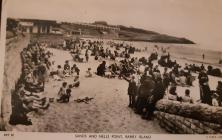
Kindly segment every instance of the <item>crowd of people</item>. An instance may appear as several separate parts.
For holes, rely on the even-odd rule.
[[[74,62],[79,63],[88,63],[91,58],[100,62],[96,70],[96,75],[107,78],[115,78],[127,80],[128,84],[129,107],[133,109],[136,113],[141,114],[143,119],[152,119],[157,101],[163,98],[170,100],[188,103],[193,103],[197,102],[192,99],[189,87],[193,86],[193,82],[196,78],[193,76],[193,72],[199,73],[198,77],[200,90],[200,102],[206,104],[216,106],[222,106],[222,82],[218,80],[218,85],[216,90],[211,90],[208,83],[209,81],[208,75],[210,75],[202,64],[197,71],[193,69],[195,65],[190,65],[186,64],[182,67],[176,60],[173,61],[169,53],[165,52],[161,54],[156,51],[152,52],[149,57],[134,57],[133,54],[138,50],[130,44],[123,42],[118,42],[110,41],[106,44],[102,41],[98,41],[75,39],[71,39],[69,40],[64,40],[62,48],[70,52]],[[11,124],[31,124],[31,122],[26,115],[29,111],[36,111],[39,109],[46,109],[49,105],[49,101],[46,97],[42,96],[45,88],[45,83],[51,78],[57,81],[63,81],[61,86],[58,92],[56,101],[60,103],[68,103],[72,94],[72,89],[80,86],[80,70],[76,64],[71,65],[67,59],[63,65],[56,65],[50,58],[53,54],[46,49],[48,46],[44,43],[32,42],[21,52],[22,64],[22,74],[15,89],[16,94],[12,94],[12,113],[10,121]],[[177,89],[178,85],[186,88],[185,92],[183,96],[178,96]],[[91,68],[89,67],[85,73],[85,78],[93,77],[93,73]],[[74,79],[72,83],[65,82],[66,77],[73,77]],[[208,67],[208,71],[213,69]],[[84,55],[81,54],[84,49]]]
[[[125,51],[126,55],[121,60],[117,61],[107,66],[105,59],[97,68],[97,75],[104,77],[113,78],[117,77],[121,79],[125,79],[129,84],[128,90],[129,100],[129,107],[133,108],[136,113],[142,114],[142,118],[148,119],[152,118],[153,110],[154,112],[156,102],[161,99],[164,98],[171,100],[188,103],[194,103],[198,102],[209,105],[214,106],[222,106],[222,82],[218,80],[218,84],[216,90],[211,90],[208,83],[209,81],[208,75],[213,75],[209,73],[209,67],[207,72],[203,64],[201,64],[199,72],[194,71],[200,75],[196,79],[194,75],[193,77],[193,72],[190,68],[191,65],[185,64],[184,68],[178,64],[176,60],[172,61],[169,53],[161,55],[155,66],[153,60],[157,60],[157,52],[152,53],[147,59],[144,57],[139,58],[135,57],[131,57],[129,52]],[[198,78],[199,82],[200,92],[200,101],[194,101],[190,94],[192,94],[189,88],[191,86],[193,86],[193,81]],[[179,96],[177,92],[177,86],[187,87],[185,91],[184,96]],[[163,67],[164,71],[161,73],[159,67]],[[114,43],[110,43],[114,46],[111,46],[115,48]],[[143,71],[140,67],[144,67]],[[119,48],[114,51],[120,50]]]
[[[153,81],[154,84],[153,89],[157,82],[160,87],[163,87],[163,96],[167,92],[170,100],[175,99],[179,101],[192,103],[194,102],[190,95],[189,87],[193,85],[193,81],[196,79],[193,73],[197,73],[199,74],[198,78],[200,87],[200,102],[211,105],[217,106],[221,106],[221,83],[219,80],[217,88],[215,91],[210,89],[208,82],[208,80],[201,82],[203,77],[208,77],[208,75],[219,76],[219,78],[221,73],[219,69],[215,69],[211,66],[207,66],[207,70],[204,65],[199,66],[195,64],[186,64],[182,67],[176,60],[172,60],[169,51],[167,54],[165,49],[162,48],[162,52],[158,60],[158,55],[157,51],[152,52],[150,56],[147,59],[144,57],[137,58],[132,56],[136,50],[132,45],[124,42],[117,42],[111,41],[107,42],[108,47],[106,49],[103,41],[80,40],[76,45],[72,45],[71,52],[80,53],[82,49],[85,49],[85,59],[87,63],[89,59],[89,51],[91,51],[91,56],[94,56],[94,60],[102,61],[97,68],[96,74],[103,77],[112,78],[118,77],[120,79],[129,79],[126,81],[135,81],[137,89],[135,94],[139,94],[140,88],[143,84],[144,81],[140,81],[145,77],[149,79],[148,81]],[[183,97],[178,97],[176,92],[177,86],[187,87]],[[132,102],[137,101],[138,97],[130,96],[130,106],[132,106]],[[107,66],[106,60],[112,60],[114,62]],[[163,71],[161,74],[159,67],[163,67]],[[152,61],[157,60],[157,64],[154,66],[155,62]],[[87,73],[90,73],[91,68],[89,68]],[[156,44],[154,48],[159,48]]]
[[[15,88],[12,92],[11,105],[12,103],[12,114],[11,114],[9,123],[14,125],[15,124],[21,124],[30,125],[33,123],[27,118],[27,113],[31,111],[37,111],[40,109],[47,109],[49,106],[49,100],[43,94],[45,86],[45,82],[47,82],[48,78],[48,72],[47,72],[50,68],[51,64],[50,60],[49,60],[52,54],[50,52],[46,50],[46,44],[42,43],[34,42],[30,42],[27,47],[23,49],[21,53],[22,65],[22,73],[17,83],[16,82]]]
[[[48,47],[46,43],[42,42],[31,41],[28,46],[23,49],[21,53],[22,67],[22,73],[18,81],[15,85],[15,88],[12,93],[12,112],[9,123],[13,125],[19,124],[30,125],[32,124],[31,120],[27,117],[27,113],[33,111],[38,112],[42,109],[47,109],[52,101],[51,102],[49,98],[44,95],[45,83],[49,81],[49,77],[57,81],[63,81],[67,77],[74,77],[73,83],[68,84],[67,82],[63,82],[61,87],[58,92],[57,97],[57,102],[61,103],[65,103],[69,102],[69,99],[71,95],[72,88],[80,86],[79,76],[80,70],[75,63],[72,67],[69,65],[69,61],[65,61],[65,63],[63,67],[60,65],[57,66],[57,69],[55,69],[54,64],[55,62],[50,58],[53,54],[49,51],[47,51],[47,47]]]

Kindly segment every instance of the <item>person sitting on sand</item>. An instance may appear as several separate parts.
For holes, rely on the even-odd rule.
[[[45,109],[49,107],[49,103],[45,97],[40,97],[40,96],[27,91],[24,89],[24,85],[21,85],[21,87],[18,92],[21,100],[22,100],[23,104],[23,107],[28,111],[38,111],[38,109]]]
[[[222,81],[218,81],[218,84],[215,92],[219,95],[218,100],[219,106],[222,106]]]
[[[36,71],[36,76],[38,80],[38,84],[41,85],[42,84],[44,90],[45,85],[46,84],[44,83],[48,81],[48,77],[47,68],[45,64],[46,63],[41,62],[40,63],[36,68],[37,69],[33,71]]]
[[[70,67],[69,62],[70,61],[66,60],[64,66],[64,75],[68,77],[70,74]]]
[[[187,103],[193,103],[193,100],[190,96],[190,91],[191,90],[187,89],[185,91],[185,96],[183,96],[181,97],[181,101]]]
[[[72,85],[70,84],[66,90],[66,93],[63,97],[63,102],[68,103],[69,102],[72,90],[70,89],[72,89]]]
[[[75,73],[78,77],[79,76],[80,70],[77,66],[78,65],[74,64],[73,65],[71,68],[71,73],[74,77]]]
[[[212,92],[212,105],[215,106],[221,106],[222,104],[221,100],[222,102],[222,82],[220,81],[218,81],[218,84],[215,91],[214,90],[210,91]]]
[[[182,71],[179,77],[176,77],[175,81],[176,79],[176,84],[184,87],[185,85],[186,87],[186,78],[183,72]]]
[[[218,101],[219,95],[217,93],[213,93],[212,98],[212,106],[219,106],[219,102]]]
[[[180,100],[178,94],[176,92],[177,87],[173,85],[173,87],[172,85],[170,89],[169,90],[169,95],[168,93],[167,98],[168,100],[179,101]]]
[[[115,78],[115,75],[112,71],[112,70],[111,66],[109,66],[106,71],[105,73],[105,77],[110,78]]]
[[[170,80],[171,83],[176,84],[176,75],[174,71],[173,70],[169,72],[169,76]]]
[[[57,67],[56,74],[53,75],[53,79],[56,80],[60,81],[60,80],[64,78],[63,71],[61,65],[58,65]]]
[[[192,76],[190,70],[184,70],[184,74],[186,78],[186,85],[191,86],[193,86],[193,82],[195,79],[196,78]]]
[[[114,78],[116,74],[115,71],[116,73],[116,69],[114,65],[114,64],[111,64],[108,68],[111,73],[111,74]]]
[[[25,88],[24,86],[25,90],[26,90],[30,92],[40,92],[44,90],[43,86],[39,84],[37,77],[34,75],[37,75],[32,73],[34,72],[30,72],[25,78],[25,82],[24,80]]]
[[[123,63],[122,68],[120,72],[119,78],[122,78],[124,76],[128,77],[130,75],[129,70],[126,64],[124,64]]]
[[[105,76],[106,65],[106,61],[103,61],[97,68],[97,73],[95,73],[99,76]]]
[[[62,85],[63,86],[59,89],[57,102],[63,102],[66,95],[67,82],[63,82]]]
[[[85,77],[92,77],[92,75],[91,68],[87,68],[89,69],[86,71],[86,73]]]
[[[57,70],[56,72],[55,68],[54,64],[55,66],[55,61],[52,61],[51,66],[49,72],[50,70],[50,75],[48,76],[52,76],[52,77],[57,74]]]
[[[73,60],[76,62],[83,62],[83,58],[81,58],[79,54],[75,54],[73,55],[72,53]]]
[[[79,87],[80,85],[79,76],[75,76],[74,81],[72,85],[72,87]]]

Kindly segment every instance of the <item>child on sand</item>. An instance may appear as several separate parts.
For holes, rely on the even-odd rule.
[[[76,76],[74,79],[74,84],[73,82],[72,87],[79,87],[80,85],[79,76]]]
[[[62,80],[60,79],[64,78],[63,71],[61,65],[58,65],[56,73],[58,74],[54,75],[53,74],[53,78],[56,80]]]
[[[59,90],[58,94],[59,98],[58,97],[57,102],[63,102],[66,95],[67,82],[63,82],[62,85],[62,86]]]
[[[69,101],[71,94],[72,90],[70,89],[72,89],[72,85],[71,84],[68,86],[68,90],[67,88],[66,93],[64,97],[64,102],[67,102],[65,103],[69,102]]]
[[[77,66],[78,65],[74,64],[73,65],[71,68],[71,73],[74,77],[75,73],[78,77],[79,76],[80,70]]]
[[[92,75],[91,68],[87,68],[89,69],[86,71],[86,73],[85,77],[92,77]]]
[[[66,60],[64,66],[64,73],[65,77],[69,77],[70,75],[70,67],[69,62],[70,61]]]

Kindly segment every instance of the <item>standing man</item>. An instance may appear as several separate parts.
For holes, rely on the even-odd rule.
[[[204,98],[203,91],[203,87],[205,82],[206,84],[209,80],[208,76],[205,71],[205,69],[202,69],[198,76],[199,81],[200,93],[200,99],[202,103],[204,99],[202,98]]]
[[[88,62],[89,58],[88,50],[89,50],[87,47],[85,54],[86,62]]]
[[[132,108],[135,107],[135,98],[137,90],[137,88],[135,79],[134,75],[133,77],[132,75],[130,79],[127,79],[124,75],[123,78],[127,81],[128,81],[129,84],[128,89],[129,101],[129,105],[127,106]]]
[[[66,40],[64,40],[63,43],[63,48],[65,51],[66,47]]]
[[[165,91],[164,86],[162,80],[160,76],[156,76],[155,79],[155,86],[152,92],[150,97],[148,98],[146,108],[147,109],[145,114],[141,117],[144,119],[146,119],[151,120],[153,116],[153,112],[155,111],[155,106],[157,102],[158,101],[164,97]]]
[[[205,58],[205,54],[203,52],[202,57],[204,61]]]
[[[210,105],[212,105],[212,92],[207,81],[203,83],[202,88],[202,95],[203,93],[202,98],[202,103]]]

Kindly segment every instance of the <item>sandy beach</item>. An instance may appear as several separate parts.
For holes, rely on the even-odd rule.
[[[178,138],[182,139],[184,134],[209,134],[203,138],[219,138],[213,134],[222,134],[222,38],[221,34],[222,17],[222,1],[218,0],[211,1],[171,0],[162,0],[120,1],[116,0],[110,1],[95,0],[91,1],[77,0],[55,0],[51,1],[39,0],[15,0],[11,1],[2,0],[2,19],[1,46],[5,48],[3,65],[4,69],[0,112],[0,131],[4,131],[2,137],[17,138],[16,134],[22,134],[25,139],[29,139],[23,132],[34,138],[41,139],[25,132],[39,132],[44,135],[72,135],[76,138],[108,138],[109,133],[117,138],[138,139],[148,139],[155,138],[153,134],[164,134],[155,136],[166,138],[180,134]],[[54,139],[67,139],[59,136]],[[94,134],[88,137],[87,133]]]
[[[163,133],[168,133],[158,125],[157,120],[149,121],[141,119],[140,115],[135,114],[133,110],[128,107],[128,99],[127,90],[128,84],[125,80],[121,80],[117,78],[114,79],[102,78],[95,75],[91,78],[85,78],[85,71],[90,67],[94,73],[100,62],[96,61],[91,56],[88,63],[75,63],[72,58],[69,52],[63,50],[48,48],[49,51],[53,53],[51,61],[55,61],[54,68],[58,65],[64,65],[65,61],[68,60],[70,65],[77,64],[80,70],[80,87],[73,89],[70,102],[66,104],[54,101],[47,110],[41,110],[37,113],[32,111],[28,115],[33,124],[29,126],[19,125],[9,127],[14,131],[33,132],[74,132],[79,133],[83,132],[92,133]],[[50,78],[46,85],[43,95],[50,98],[56,98],[60,87],[63,81],[56,81]],[[199,100],[199,93],[198,80],[195,80],[192,87],[189,87],[192,97],[195,101]],[[209,76],[210,80],[210,85],[214,90],[216,87],[216,82],[222,78],[220,78]],[[74,100],[84,98],[86,97],[93,98],[88,104],[75,102]],[[144,56],[148,57],[151,51],[146,52],[136,52],[133,56],[139,57]],[[180,96],[184,95],[184,91],[188,88],[184,87],[178,87],[177,91]],[[176,59],[182,66],[186,63],[191,63],[190,61],[182,59]],[[74,77],[68,77],[63,80],[69,84],[73,82]],[[114,62],[110,60],[107,60],[108,65]],[[82,57],[84,57],[84,50],[82,50]],[[9,100],[10,98],[10,96],[4,96]],[[164,67],[159,67],[162,72]],[[9,118],[9,113],[5,118]],[[157,64],[156,60],[153,64]],[[192,75],[197,76],[197,73]],[[19,72],[20,67],[17,68]],[[153,50],[151,46],[150,50]]]
[[[108,133],[167,133],[162,129],[160,127],[156,121],[150,121],[142,120],[140,115],[136,115],[128,106],[128,101],[127,88],[128,84],[125,80],[113,79],[108,79],[99,77],[94,75],[94,78],[85,78],[84,74],[88,67],[91,67],[94,71],[99,63],[94,61],[95,60],[90,60],[90,62],[86,64],[86,63],[77,64],[81,70],[80,75],[80,87],[73,89],[70,103],[66,104],[56,103],[58,102],[51,103],[48,110],[42,111],[39,115],[33,112],[28,115],[32,119],[33,125],[29,126],[18,125],[13,127],[13,131],[19,131],[50,132],[82,132],[93,133],[99,132]],[[46,85],[45,94],[49,97],[56,97],[59,89],[62,83],[61,81],[55,81],[51,79]],[[57,64],[63,64],[65,60],[71,60],[71,55],[66,51],[51,49],[54,54],[53,58]],[[74,101],[76,98],[92,97],[95,98],[88,103],[90,104],[82,103],[78,103]],[[73,80],[72,76],[64,80],[70,84]],[[60,59],[59,55],[63,55],[64,59]]]

